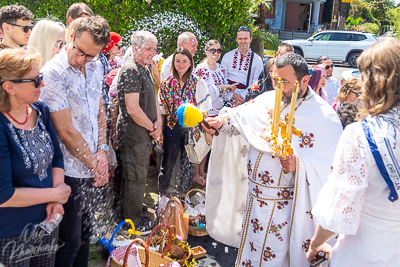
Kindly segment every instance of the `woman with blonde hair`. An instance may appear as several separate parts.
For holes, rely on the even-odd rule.
[[[341,104],[347,102],[352,102],[359,103],[359,98],[361,94],[361,89],[360,80],[356,78],[351,78],[347,80],[342,84],[342,85],[339,93],[336,99],[337,100],[330,105],[335,109],[336,112],[341,105]]]
[[[49,109],[43,102],[39,101],[40,89],[44,86],[43,77],[39,70],[40,55],[30,53],[23,49],[15,48],[0,50],[0,186],[0,246],[3,250],[0,254],[0,262],[7,266],[54,266],[58,239],[58,224],[54,222],[54,227],[51,231],[47,232],[36,226],[45,221],[49,222],[65,213],[62,204],[66,203],[71,191],[70,187],[64,183],[64,167],[62,151],[59,146],[58,139],[50,117]],[[29,250],[29,253],[22,253],[22,249]],[[62,220],[58,218],[58,223]]]
[[[400,87],[400,41],[393,38],[388,38],[371,46],[362,53],[357,61],[362,77],[362,88],[365,90],[361,96],[363,104],[360,114],[360,121],[348,125],[341,136],[334,159],[333,168],[328,181],[320,192],[316,204],[312,210],[313,219],[319,223],[315,233],[310,242],[307,254],[307,259],[310,263],[319,252],[326,252],[331,266],[399,266],[400,256],[398,245],[400,238],[400,204],[399,198],[400,156]],[[340,233],[339,239],[333,250],[325,241]]]
[[[60,52],[62,48],[66,44],[65,39],[65,29],[62,24],[52,20],[44,19],[37,23],[33,29],[28,42],[28,47],[34,51],[36,50],[38,52],[42,55],[41,60],[39,63],[39,68],[41,68],[55,55]]]

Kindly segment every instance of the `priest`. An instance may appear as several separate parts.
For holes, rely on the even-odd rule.
[[[217,117],[206,119],[209,124],[222,133],[214,139],[207,181],[207,229],[211,237],[223,243],[239,248],[235,266],[289,266],[307,266],[305,255],[316,226],[311,211],[313,205],[321,188],[326,181],[332,165],[334,152],[342,130],[340,120],[332,108],[308,86],[309,77],[307,63],[302,57],[296,54],[286,54],[276,60],[276,71],[283,84],[283,89],[280,120],[285,121],[285,116],[289,111],[294,84],[299,80],[300,88],[294,111],[294,127],[302,131],[300,137],[292,136],[291,145],[294,155],[283,157],[271,154],[271,133],[275,102],[275,91],[267,92],[241,106],[232,109],[224,108]],[[206,128],[210,134],[215,131]],[[278,138],[278,143],[282,143],[282,138]]]

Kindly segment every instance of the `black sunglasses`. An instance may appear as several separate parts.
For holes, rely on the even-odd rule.
[[[28,33],[30,29],[32,32],[32,30],[34,26],[23,26],[11,23],[6,23],[11,25],[14,26],[15,26],[23,28],[24,33]]]
[[[357,92],[357,93],[353,91],[350,92],[354,94],[356,94],[354,95],[358,98],[362,93],[363,92]]]
[[[32,79],[22,79],[8,80],[11,82],[16,83],[20,83],[33,82],[34,80],[35,84],[35,87],[38,88],[39,88],[42,82],[43,78],[43,74],[41,72],[36,78]],[[1,84],[2,84],[7,81],[3,81],[1,82],[0,83]]]
[[[66,41],[60,41],[62,40],[58,41],[57,41],[55,45],[58,49],[60,49],[66,45]]]
[[[208,50],[211,54],[215,54],[216,53],[221,54],[222,53],[222,49],[207,49],[207,52]]]
[[[325,70],[329,70],[327,69],[331,68],[333,69],[334,68],[334,64],[330,65],[326,65],[325,67]]]
[[[124,45],[117,45],[118,49],[121,49],[123,46]]]

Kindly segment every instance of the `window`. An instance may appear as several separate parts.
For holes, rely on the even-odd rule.
[[[316,41],[328,41],[330,37],[331,33],[322,33],[320,34],[315,36],[314,39]]]
[[[361,41],[366,39],[368,38],[364,35],[360,34],[353,34],[353,41]]]
[[[331,36],[330,40],[335,41],[347,41],[348,39],[347,33],[333,33]]]

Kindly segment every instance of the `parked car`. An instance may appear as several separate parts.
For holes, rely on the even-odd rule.
[[[295,53],[299,54],[307,60],[316,60],[320,55],[325,55],[331,58],[333,62],[342,63],[347,62],[353,68],[357,67],[356,62],[357,58],[364,50],[378,41],[374,34],[354,31],[342,31],[330,30],[321,32],[305,40],[289,40],[283,42],[290,44],[294,47]]]

